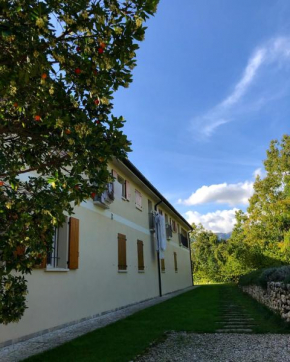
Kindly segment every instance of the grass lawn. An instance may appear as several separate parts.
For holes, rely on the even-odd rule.
[[[164,339],[164,332],[173,330],[200,333],[213,333],[217,327],[216,321],[221,320],[221,309],[225,302],[234,302],[245,308],[257,324],[253,332],[258,333],[290,333],[290,325],[243,293],[235,285],[205,285],[173,298],[162,303],[138,312],[131,316],[100,329],[94,331],[54,349],[36,356],[28,358],[26,361],[36,362],[57,361],[83,362],[90,361],[128,362],[148,348],[151,343]]]

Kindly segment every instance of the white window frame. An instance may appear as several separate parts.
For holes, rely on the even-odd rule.
[[[53,238],[52,250],[49,254],[47,258],[46,271],[68,271],[68,264],[69,242],[69,229],[68,218],[66,217],[64,224],[60,227],[55,227]]]
[[[127,194],[127,190],[126,181],[122,176],[118,175],[117,178],[117,182],[119,182],[122,186],[122,199],[124,200],[128,200]]]

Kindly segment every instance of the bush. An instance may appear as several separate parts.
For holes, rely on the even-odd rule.
[[[285,284],[290,284],[290,266],[284,266],[280,267],[275,267],[264,269],[262,269],[256,270],[252,272],[241,277],[240,277],[239,281],[239,285],[243,286],[252,285],[256,285],[260,286],[265,289],[266,289],[268,281],[269,282],[282,282]]]

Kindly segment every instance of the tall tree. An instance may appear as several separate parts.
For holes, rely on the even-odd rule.
[[[212,232],[207,230],[200,224],[198,225],[192,224],[193,230],[190,235],[191,241],[191,247],[193,267],[193,271],[194,277],[196,282],[220,281],[220,266],[218,260],[217,252],[217,248],[220,243],[217,236]]]
[[[157,0],[83,0],[66,2],[57,0],[2,0],[0,7],[0,198],[0,322],[5,323],[19,320],[25,309],[26,282],[23,274],[31,272],[32,268],[40,262],[50,248],[54,226],[64,221],[64,212],[71,214],[75,205],[103,190],[110,177],[106,164],[114,156],[122,159],[130,149],[130,143],[122,132],[124,118],[111,116],[113,93],[120,87],[127,87],[132,80],[131,72],[136,64],[137,41],[143,40],[145,31],[143,22],[156,11]]]
[[[254,184],[254,193],[250,200],[250,204],[248,210],[249,217],[245,223],[244,228],[246,235],[246,241],[252,245],[259,245],[264,255],[275,260],[279,261],[290,262],[289,253],[286,246],[289,241],[290,219],[290,135],[285,135],[279,143],[277,140],[272,141],[267,152],[267,157],[264,163],[266,174],[263,179],[258,176]]]

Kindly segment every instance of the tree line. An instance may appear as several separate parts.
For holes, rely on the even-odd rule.
[[[273,140],[270,145],[264,165],[266,173],[264,177],[257,176],[254,185],[254,192],[249,201],[249,206],[246,213],[240,210],[236,214],[236,223],[231,236],[228,240],[219,239],[217,235],[210,231],[204,229],[203,225],[193,225],[194,230],[191,234],[191,247],[194,277],[196,282],[220,282],[237,281],[239,277],[253,270],[267,267],[285,265],[290,264],[290,135],[284,135],[281,141]]]

